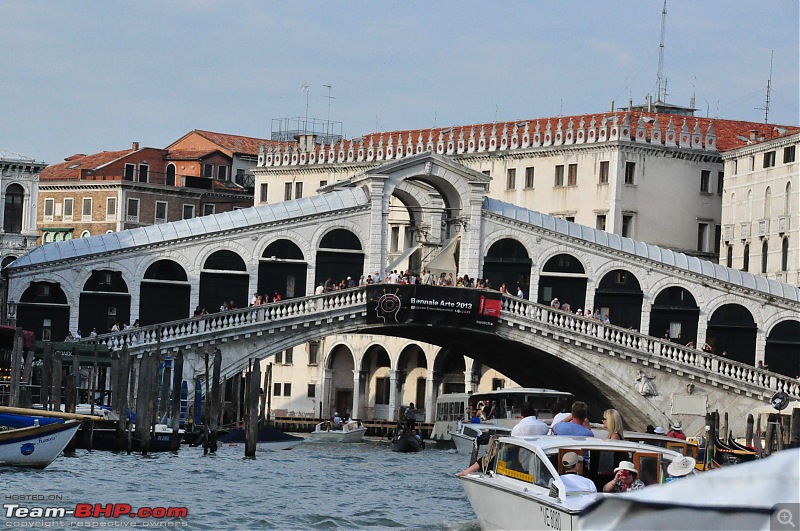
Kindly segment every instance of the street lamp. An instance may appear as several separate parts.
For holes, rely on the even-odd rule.
[[[16,326],[17,312],[17,304],[14,299],[10,299],[7,304],[7,320],[10,326]]]

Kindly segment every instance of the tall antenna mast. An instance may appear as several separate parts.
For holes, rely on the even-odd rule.
[[[771,80],[772,76],[773,68],[773,62],[774,50],[772,50],[771,53],[770,68],[770,72],[767,85],[766,91],[766,95],[765,106],[761,108],[754,108],[757,110],[765,110],[765,123],[768,123],[768,118],[770,103]]]
[[[322,86],[328,89],[328,95],[326,96],[328,100],[328,114],[326,124],[326,135],[330,135],[330,122],[331,104],[331,100],[336,98],[331,96],[332,86],[331,84],[326,84]]]
[[[664,0],[664,3],[662,11],[661,26],[661,30],[659,50],[659,57],[657,77],[657,102],[662,102],[661,95],[662,97],[662,87],[663,73],[664,53],[665,27],[667,11],[666,8],[667,0]],[[663,95],[666,99],[666,94]]]
[[[306,95],[305,118],[304,126],[307,132],[308,109],[309,105],[309,96],[310,86],[308,82],[304,82],[301,86],[301,91],[305,93]]]

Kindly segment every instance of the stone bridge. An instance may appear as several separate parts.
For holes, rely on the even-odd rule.
[[[320,194],[290,201],[40,246],[7,266],[9,301],[14,303],[18,324],[45,340],[57,340],[77,329],[96,330],[113,349],[127,343],[131,351],[182,349],[188,353],[220,348],[228,376],[244,369],[250,359],[264,359],[285,349],[333,334],[357,332],[410,338],[443,346],[512,376],[519,384],[560,388],[621,409],[631,423],[678,418],[700,422],[705,411],[718,409],[738,415],[780,390],[796,396],[800,357],[800,288],[487,198],[488,177],[439,154],[425,153],[386,163],[320,189]],[[327,279],[375,275],[383,280],[393,268],[486,280],[524,298],[504,296],[499,324],[491,333],[461,328],[446,334],[436,328],[413,326],[378,327],[367,323],[365,289],[347,289],[311,296]],[[430,417],[438,388],[434,359],[414,367],[424,378],[426,413]],[[344,389],[327,352],[321,367],[321,410],[334,388]],[[387,404],[391,412],[402,371],[399,354],[381,362],[392,382]],[[363,358],[353,355],[347,368],[350,389],[365,389]],[[552,309],[555,298],[610,318],[608,323]],[[406,239],[402,241],[389,227],[398,200],[405,206]],[[283,294],[284,301],[247,308],[252,293]],[[114,323],[134,323],[140,328],[107,335]],[[216,312],[222,300],[244,309]],[[353,411],[359,411],[361,391],[352,397]],[[770,372],[757,368],[759,361],[768,363]]]
[[[779,391],[800,397],[800,382],[715,355],[588,318],[580,317],[512,296],[504,295],[498,325],[492,332],[465,329],[449,330],[423,325],[376,325],[366,323],[369,306],[366,287],[202,316],[99,336],[94,340],[114,350],[126,347],[132,356],[151,351],[174,352],[180,348],[191,364],[201,365],[204,354],[220,348],[223,355],[222,375],[228,377],[245,370],[251,361],[265,359],[292,346],[338,333],[371,333],[407,337],[472,353],[479,361],[515,377],[517,381],[567,389],[598,404],[612,404],[621,411],[631,425],[641,428],[654,421],[666,425],[677,418],[683,419],[689,433],[702,431],[705,413],[716,409],[729,413],[733,419],[743,418]]]

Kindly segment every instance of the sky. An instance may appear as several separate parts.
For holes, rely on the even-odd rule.
[[[0,149],[54,164],[73,154],[126,149],[135,141],[143,146],[163,148],[194,129],[270,139],[274,119],[305,116],[338,121],[346,138],[356,138],[366,133],[605,112],[613,99],[617,106],[643,102],[646,94],[656,94],[662,0],[441,1],[367,2],[157,0],[117,2],[102,0],[1,0],[0,5]],[[786,125],[800,125],[798,0],[668,0],[663,72],[667,83],[667,101],[688,106],[694,93],[698,115],[763,122],[771,54],[774,50],[769,122]]]

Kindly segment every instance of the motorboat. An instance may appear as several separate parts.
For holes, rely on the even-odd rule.
[[[479,446],[485,446],[489,443],[489,438],[494,435],[510,435],[512,428],[505,427],[487,424],[462,423],[456,432],[450,433],[451,438],[455,445],[457,452],[469,455],[473,452],[475,445]]]
[[[257,451],[270,451],[287,450],[297,446],[305,441],[304,437],[294,436],[273,428],[259,428],[257,438]],[[242,444],[246,442],[246,430],[242,428],[235,428],[226,433],[218,435],[217,440],[218,443],[232,444]]]
[[[43,417],[10,413],[0,413],[0,466],[15,466],[42,469],[54,461],[72,439],[81,424],[80,420]]]
[[[578,520],[578,528],[595,530],[606,529],[790,529],[797,525],[797,501],[800,497],[800,449],[789,449],[777,452],[765,458],[722,468],[621,496],[603,498],[587,508]]]
[[[353,442],[362,442],[366,429],[360,421],[356,420],[349,420],[342,423],[338,428],[332,425],[331,421],[324,421],[317,424],[311,435],[312,440],[319,441],[344,442],[350,443]]]
[[[614,469],[623,461],[633,462],[640,478],[647,485],[656,484],[666,480],[666,467],[674,460],[682,457],[681,453],[661,447],[621,440],[607,440],[591,437],[568,437],[556,436],[512,437],[496,438],[493,451],[495,457],[485,469],[459,477],[482,529],[575,529],[581,511],[596,500],[597,496],[616,496],[612,494],[598,494],[604,485],[614,478]],[[596,490],[573,490],[574,481],[566,482],[559,475],[565,471],[562,464],[564,454],[574,452],[584,457],[584,476],[594,483]]]

